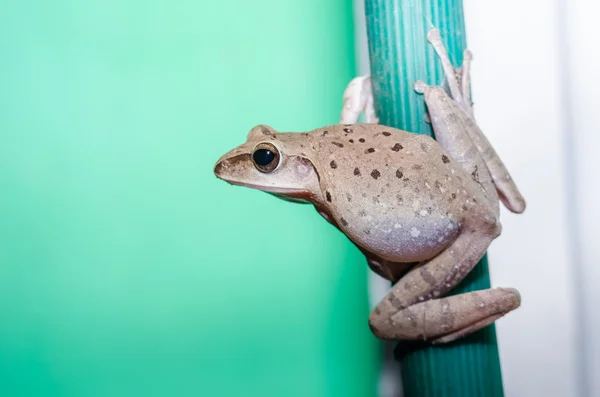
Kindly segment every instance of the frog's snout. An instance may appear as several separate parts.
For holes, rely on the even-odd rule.
[[[246,153],[231,155],[227,154],[218,160],[214,167],[214,173],[216,177],[231,183],[234,180],[244,179],[245,171],[248,167],[247,163],[248,163],[250,156]]]
[[[216,177],[223,180],[227,180],[230,175],[232,172],[232,162],[228,159],[220,159],[216,164],[214,168],[214,173]]]
[[[222,179],[222,175],[224,168],[226,168],[225,164],[224,166],[223,163],[224,161],[228,161],[226,160],[222,161],[218,161],[215,166],[214,169],[214,173],[217,178]]]

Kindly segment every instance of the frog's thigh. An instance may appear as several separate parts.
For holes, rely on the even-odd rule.
[[[464,230],[452,244],[435,257],[424,264],[412,270],[399,280],[377,306],[371,314],[369,321],[373,332],[379,337],[385,339],[402,339],[410,335],[408,324],[401,324],[394,320],[396,315],[415,304],[440,297],[453,288],[468,274],[484,254],[491,242],[499,234],[499,225],[492,225],[490,230],[476,229],[472,231]],[[421,318],[417,324],[428,324],[429,320]],[[424,333],[423,337],[431,337],[427,332],[427,328],[421,328]],[[464,315],[463,311],[454,314],[458,316]]]

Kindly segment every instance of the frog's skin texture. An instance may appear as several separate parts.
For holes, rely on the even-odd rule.
[[[424,339],[437,343],[451,341],[489,324],[520,305],[520,294],[512,288],[499,288],[442,297],[462,280],[483,256],[491,242],[500,234],[499,197],[510,211],[521,213],[525,208],[525,203],[501,161],[473,119],[468,80],[470,54],[466,52],[465,63],[461,69],[453,69],[436,28],[427,35],[443,63],[451,97],[440,87],[427,86],[424,82],[415,82],[415,89],[424,95],[437,141],[432,138],[376,124],[369,76],[354,79],[346,90],[341,124],[328,126],[305,133],[280,133],[263,124],[250,130],[247,142],[226,154],[217,163],[214,170],[216,176],[232,184],[258,189],[292,201],[313,204],[321,215],[341,231],[364,253],[371,268],[380,275],[396,283],[372,312],[369,321],[373,333],[383,339],[409,340]],[[354,124],[363,109],[370,123]]]

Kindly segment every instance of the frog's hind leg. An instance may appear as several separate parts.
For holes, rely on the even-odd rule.
[[[501,288],[478,291],[442,298],[441,296],[456,286],[472,269],[483,255],[493,239],[497,236],[499,225],[490,222],[490,230],[463,231],[453,243],[437,256],[426,263],[412,270],[399,280],[371,313],[369,323],[374,334],[382,339],[405,340],[430,340],[434,342],[447,342],[472,332],[489,324],[520,305],[520,295],[515,289]]]
[[[496,288],[480,291],[476,291],[424,302],[416,304],[393,315],[392,321],[396,324],[398,330],[393,339],[410,340],[429,340],[433,343],[446,343],[467,335],[492,323],[520,305],[520,295],[516,289],[510,288]]]
[[[490,143],[474,120],[472,106],[470,99],[470,65],[472,58],[470,51],[465,50],[463,57],[463,67],[457,70],[453,68],[445,47],[442,41],[439,30],[434,28],[428,32],[427,38],[434,48],[442,64],[452,98],[468,117],[461,117],[466,131],[477,148],[484,161],[496,189],[501,200],[508,209],[518,214],[525,210],[525,201],[512,179],[510,174]],[[432,113],[436,111],[434,98],[428,102],[425,83],[417,82],[414,87],[418,92],[425,93],[426,100],[430,113],[429,117],[432,118]],[[437,138],[438,132],[433,126]]]
[[[357,122],[360,114],[364,109],[365,115],[366,123],[378,123],[374,108],[374,102],[372,92],[372,88],[370,75],[355,77],[347,86],[343,95],[343,108],[341,113],[340,124],[353,124]]]

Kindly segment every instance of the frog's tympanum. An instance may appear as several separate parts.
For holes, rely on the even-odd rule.
[[[369,323],[375,335],[384,339],[408,340],[425,339],[435,343],[451,341],[489,324],[520,305],[519,292],[511,288],[496,288],[443,297],[471,271],[501,231],[499,220],[499,199],[511,212],[522,213],[525,208],[525,202],[500,159],[474,120],[470,101],[469,74],[470,52],[465,52],[463,67],[456,69],[452,67],[437,29],[433,29],[427,36],[443,64],[449,91],[417,81],[414,90],[423,94],[437,141],[429,137],[376,124],[369,76],[354,79],[346,91],[341,124],[328,126],[305,133],[281,133],[266,125],[259,125],[251,130],[245,143],[224,155],[214,167],[216,176],[232,184],[261,190],[291,201],[312,204],[323,217],[341,231],[364,253],[371,269],[395,284],[370,315]],[[354,124],[364,108],[368,123]]]

